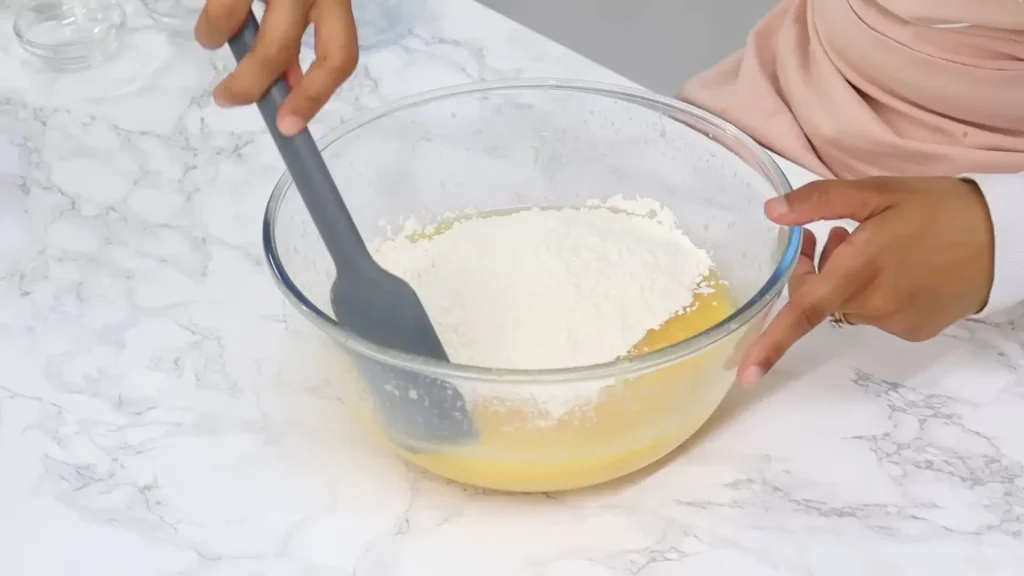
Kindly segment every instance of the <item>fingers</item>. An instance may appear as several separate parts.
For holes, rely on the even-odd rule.
[[[290,90],[294,90],[300,82],[304,74],[297,56],[294,61],[287,68],[284,75]]]
[[[816,237],[808,230],[803,230],[802,236],[801,251],[789,280],[789,291],[791,295],[799,293],[806,284],[816,276],[814,260],[816,249]],[[764,353],[758,353],[758,346],[763,348],[763,344],[759,344],[763,338],[763,334],[754,343],[738,367],[738,379],[743,386],[751,386],[763,377],[768,369],[761,366],[760,359]]]
[[[283,76],[291,89],[278,114],[277,127],[285,136],[293,136],[305,128],[309,121],[323,106],[338,87],[354,70],[358,60],[358,47],[350,0],[317,0],[310,9],[308,1],[282,0],[267,3],[265,13],[252,51],[244,57],[235,70],[214,89],[214,99],[220,106],[236,106],[250,104],[262,97],[273,83]],[[196,40],[207,49],[219,49],[241,27],[251,8],[252,0],[208,0],[195,29]],[[311,21],[314,25],[316,40],[316,59],[305,74],[297,62],[302,35]]]
[[[286,70],[297,60],[301,39],[309,21],[305,2],[291,1],[273,1],[268,3],[252,50],[243,58],[234,71],[214,89],[214,100],[222,106],[234,106],[250,104],[262,97],[273,83],[284,75]]]
[[[823,180],[810,183],[784,196],[771,199],[765,205],[766,217],[779,224],[792,226],[803,225],[820,220],[851,219],[861,222],[875,216],[892,206],[896,196],[888,192],[878,179],[864,180]]]
[[[789,289],[790,293],[798,292],[805,284],[808,281],[816,275],[815,261],[816,243],[816,238],[813,233],[808,230],[804,229],[802,233],[801,253],[796,262],[791,276],[789,280]]]
[[[738,367],[738,381],[745,386],[752,386],[777,363],[790,347],[828,317],[833,312],[841,309],[844,302],[854,294],[860,291],[869,279],[861,263],[863,256],[851,251],[848,243],[834,249],[829,266],[817,274],[807,273],[807,263],[801,264],[804,271],[798,274],[795,270],[790,285],[790,299],[761,335],[753,343]],[[808,257],[801,254],[801,263]]]
[[[197,42],[206,49],[213,50],[218,49],[225,45],[229,38],[241,28],[251,9],[252,0],[207,0],[195,26],[194,33]]]
[[[314,25],[316,58],[280,108],[277,125],[283,134],[290,136],[302,130],[316,113],[320,110],[341,84],[354,70],[358,61],[358,47],[355,27],[350,2],[346,0],[320,0],[313,6],[310,18]]]
[[[836,249],[850,236],[850,232],[845,228],[838,226],[831,229],[819,259],[818,266],[819,270],[823,269],[831,258]]]
[[[824,269],[835,253],[851,235],[850,231],[843,227],[839,226],[831,228],[818,262],[818,270],[820,271]],[[851,313],[848,309],[841,309],[831,312],[844,312],[844,319],[851,325],[864,324],[868,320],[855,312]],[[851,301],[846,304],[852,304]]]

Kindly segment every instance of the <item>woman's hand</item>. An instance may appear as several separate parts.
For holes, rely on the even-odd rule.
[[[815,238],[805,230],[803,250],[789,284],[790,299],[748,351],[739,367],[738,380],[747,387],[757,382],[795,342],[835,312],[843,313],[849,322],[874,326],[911,342],[930,339],[952,323],[983,310],[993,283],[994,245],[992,222],[984,197],[973,182],[952,178],[878,178],[860,180],[815,182],[767,203],[764,210],[771,221],[784,225],[804,225],[815,221],[849,218],[861,223],[852,234],[841,228],[832,228],[816,267],[814,262]]]
[[[225,107],[245,105],[256,102],[278,78],[284,75],[292,91],[281,107],[277,120],[278,129],[288,137],[301,131],[347,77],[354,71],[358,58],[358,45],[350,0],[269,0],[253,49],[215,89],[212,95],[217,104]],[[252,0],[207,0],[195,29],[195,36],[200,45],[208,49],[219,49],[240,29],[251,9]],[[299,63],[299,51],[303,34],[310,23],[315,25],[315,60],[304,74]]]

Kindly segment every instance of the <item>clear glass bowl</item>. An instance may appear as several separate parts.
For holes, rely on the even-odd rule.
[[[126,11],[116,0],[38,0],[25,5],[16,15],[13,28],[16,37],[23,49],[48,67],[59,70],[77,70],[91,67],[108,59],[117,51],[126,25]]]
[[[426,0],[352,0],[353,15],[357,26],[360,50],[371,50],[386,47],[396,42],[409,33],[424,11]],[[306,38],[312,35],[307,33]]]
[[[164,29],[174,33],[191,35],[206,0],[143,0],[144,5],[155,22]]]
[[[363,51],[375,50],[392,45],[410,32],[425,10],[426,0],[351,0],[354,19],[356,23],[359,47]],[[307,48],[314,49],[314,37],[313,26],[310,26],[303,35],[302,42]],[[264,5],[266,0],[259,0]]]
[[[734,126],[690,105],[643,91],[591,83],[551,80],[524,80],[471,84],[422,94],[373,110],[339,127],[321,140],[325,159],[366,242],[389,238],[388,227],[410,217],[428,224],[453,213],[480,212],[529,206],[583,206],[588,200],[637,195],[655,200],[674,211],[681,227],[694,243],[709,251],[735,302],[734,311],[715,325],[679,343],[648,354],[582,368],[529,371],[489,369],[445,363],[380,347],[340,328],[332,317],[329,295],[335,269],[287,172],[276,185],[267,207],[263,229],[265,253],[278,286],[302,315],[336,342],[344,365],[331,373],[355,414],[385,440],[388,433],[350,360],[354,356],[452,382],[463,392],[481,431],[479,443],[413,454],[393,446],[404,458],[449,479],[493,489],[526,492],[563,490],[600,483],[642,468],[678,447],[708,419],[733,383],[739,352],[761,331],[800,251],[800,229],[775,226],[762,215],[765,199],[791,190],[786,178],[768,154]]]

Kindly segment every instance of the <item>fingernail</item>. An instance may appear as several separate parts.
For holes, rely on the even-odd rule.
[[[759,366],[754,366],[743,370],[739,376],[739,382],[743,387],[748,388],[755,386],[763,377],[765,373],[763,369]]]
[[[279,120],[278,127],[281,133],[286,136],[293,136],[299,133],[305,126],[305,122],[299,117],[292,115],[287,115]]]
[[[777,218],[782,216],[789,212],[789,206],[786,198],[780,196],[768,200],[765,204],[765,214],[770,218]]]

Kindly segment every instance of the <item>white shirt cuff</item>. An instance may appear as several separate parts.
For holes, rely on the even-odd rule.
[[[1024,172],[1014,174],[966,174],[959,177],[976,182],[987,203],[992,220],[994,236],[994,279],[987,305],[976,317],[985,317],[1005,310],[1024,301]]]

